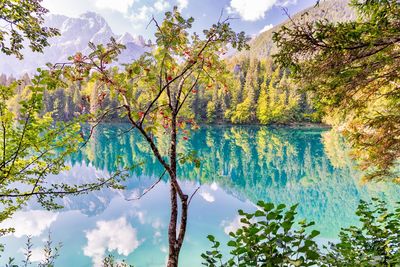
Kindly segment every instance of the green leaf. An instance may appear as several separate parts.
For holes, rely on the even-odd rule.
[[[236,245],[237,245],[235,241],[231,240],[226,244],[231,247],[236,247]]]

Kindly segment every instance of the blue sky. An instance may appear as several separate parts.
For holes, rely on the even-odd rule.
[[[233,28],[237,31],[244,31],[251,36],[257,34],[261,31],[279,23],[285,20],[286,16],[281,8],[287,8],[290,14],[293,14],[315,4],[316,0],[175,0],[171,1],[163,0],[44,0],[43,5],[49,9],[51,13],[64,15],[75,17],[87,11],[93,11],[102,15],[107,21],[115,33],[120,34],[125,32],[129,32],[134,35],[142,35],[147,38],[152,38],[154,31],[154,27],[145,28],[153,14],[157,20],[162,20],[163,14],[174,6],[178,6],[182,13],[186,17],[192,16],[195,18],[194,31],[200,32],[211,24],[217,21],[222,10],[225,16],[229,16],[237,18],[231,22]]]

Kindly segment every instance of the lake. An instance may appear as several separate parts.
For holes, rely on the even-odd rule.
[[[184,155],[195,149],[202,163],[199,169],[189,163],[179,168],[179,176],[185,192],[190,194],[200,187],[190,206],[187,234],[180,260],[180,266],[201,266],[200,254],[210,247],[206,235],[213,234],[221,241],[228,241],[227,233],[239,227],[238,209],[254,210],[257,200],[291,205],[299,202],[298,217],[316,221],[315,229],[321,231],[318,242],[334,241],[341,227],[346,227],[357,222],[354,212],[360,199],[369,200],[373,197],[380,197],[392,204],[400,200],[400,188],[391,184],[377,183],[362,185],[360,181],[361,173],[354,168],[354,164],[347,155],[346,148],[339,135],[332,131],[321,129],[308,129],[272,128],[257,126],[203,126],[192,133],[188,141],[180,140],[178,152]],[[21,259],[28,234],[32,236],[33,248],[32,260],[40,260],[43,243],[50,232],[53,243],[63,242],[56,266],[92,266],[98,264],[107,254],[113,254],[119,259],[125,259],[136,267],[153,266],[164,266],[167,255],[167,231],[169,216],[169,189],[166,178],[140,200],[128,200],[140,194],[155,182],[163,171],[162,167],[152,155],[150,149],[140,136],[133,131],[127,132],[129,125],[121,124],[99,125],[88,145],[70,159],[71,169],[48,179],[60,179],[64,181],[89,181],[95,177],[107,177],[119,166],[136,166],[130,173],[126,183],[128,189],[121,191],[106,189],[77,197],[66,197],[59,201],[66,208],[56,211],[42,210],[33,200],[24,211],[17,212],[12,220],[5,222],[2,226],[14,226],[16,232],[1,239],[6,246],[4,255],[0,260],[0,265],[4,265],[6,259],[11,256]],[[160,133],[158,144],[167,146],[167,139]]]

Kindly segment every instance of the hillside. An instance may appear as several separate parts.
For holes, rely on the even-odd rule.
[[[311,7],[303,11],[292,16],[292,20],[299,20],[303,14],[307,14],[305,18],[307,20],[326,19],[333,22],[351,20],[355,18],[355,13],[353,9],[348,5],[350,0],[325,0],[320,3],[318,7]],[[233,58],[249,57],[253,57],[259,59],[265,59],[269,57],[276,52],[276,47],[273,42],[272,39],[273,32],[277,31],[281,27],[284,25],[288,25],[291,21],[287,20],[286,21],[274,27],[269,30],[262,33],[255,37],[250,43],[250,50],[241,52],[234,55]]]
[[[250,41],[250,50],[237,53],[228,58],[228,62],[234,71],[237,84],[235,88],[230,88],[230,103],[222,105],[213,104],[207,104],[207,108],[211,106],[210,110],[221,110],[223,120],[233,123],[287,124],[296,123],[321,122],[322,114],[317,108],[317,104],[312,94],[306,93],[292,81],[286,70],[282,69],[274,65],[271,55],[277,52],[277,48],[272,39],[273,33],[277,31],[284,25],[290,26],[290,19],[274,27],[268,31],[262,33]],[[321,2],[318,6],[311,7],[297,14],[290,16],[293,21],[312,21],[324,19],[334,22],[351,20],[356,18],[355,11],[348,5],[350,0],[326,0]],[[224,102],[221,96],[219,102]]]

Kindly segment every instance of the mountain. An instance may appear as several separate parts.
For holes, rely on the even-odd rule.
[[[39,67],[43,67],[48,62],[56,63],[57,62],[65,62],[68,56],[72,55],[79,51],[84,53],[89,52],[88,42],[92,42],[96,44],[105,44],[110,41],[111,36],[126,46],[126,50],[124,50],[120,57],[120,63],[125,63],[137,58],[147,50],[145,46],[145,41],[142,36],[132,36],[129,32],[122,35],[116,35],[110,27],[103,17],[93,12],[87,12],[76,18],[67,17],[62,15],[50,15],[46,17],[46,26],[60,29],[61,36],[49,39],[50,46],[44,49],[44,53],[34,53],[27,49],[24,52],[24,59],[20,61],[14,57],[1,55],[7,59],[2,61],[0,65],[0,73],[10,74],[18,76],[24,73],[32,73]]]
[[[291,18],[295,21],[299,21],[302,15],[304,14],[304,20],[326,19],[333,22],[353,20],[356,18],[356,13],[349,5],[350,0],[322,0],[318,6],[314,6],[298,13]],[[268,58],[273,54],[277,52],[277,48],[272,40],[273,31],[274,32],[278,31],[280,27],[291,24],[289,19],[284,22],[258,35],[250,41],[250,50],[237,53],[232,57],[233,59],[242,58],[251,58],[264,59]]]
[[[96,13],[92,12],[87,12],[76,18],[73,18],[61,15],[49,15],[46,19],[46,26],[58,28],[61,32],[61,36],[49,39],[50,46],[44,49],[44,53],[34,53],[27,49],[24,52],[24,60],[21,61],[12,56],[1,55],[5,58],[0,65],[0,73],[19,76],[25,73],[33,73],[37,67],[43,67],[48,62],[62,62],[66,61],[67,57],[74,54],[78,51],[89,52],[87,45],[89,41],[97,44],[105,44],[113,37],[122,44],[126,45],[127,49],[120,56],[120,63],[126,63],[140,56],[143,52],[147,51],[146,42],[142,36],[133,36],[129,33],[118,35],[114,33],[103,17]],[[349,0],[322,0],[318,7],[311,7],[293,16],[294,20],[300,19],[301,14],[308,13],[307,19],[325,18],[334,21],[350,20],[355,18],[355,12],[348,6]],[[254,57],[260,59],[267,58],[277,50],[272,40],[272,33],[278,30],[281,26],[290,23],[286,21],[256,36],[251,42],[251,50],[226,55],[234,59]]]

